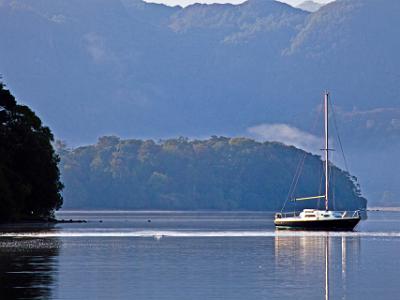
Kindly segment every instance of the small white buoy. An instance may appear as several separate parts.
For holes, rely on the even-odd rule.
[[[158,235],[154,235],[154,239],[159,240],[164,236],[162,235],[156,234]]]

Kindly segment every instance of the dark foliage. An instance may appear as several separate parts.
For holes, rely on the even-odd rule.
[[[210,209],[227,210],[271,210],[280,209],[288,195],[288,191],[300,159],[306,154],[305,163],[295,196],[315,195],[321,193],[322,162],[320,157],[310,154],[296,148],[270,142],[260,143],[250,139],[240,138],[213,137],[207,140],[190,140],[183,138],[166,140],[158,143],[151,140],[121,140],[116,137],[101,137],[96,145],[69,149],[62,143],[56,143],[60,154],[62,174],[66,187],[64,196],[69,208],[177,209],[184,210]],[[366,200],[362,198],[355,178],[333,166],[332,171],[333,196],[337,199],[334,203],[336,209],[351,208],[361,208],[366,206]],[[299,204],[317,206],[317,200]],[[293,209],[292,203],[287,208]]]
[[[62,197],[60,193],[63,187],[59,179],[60,176],[58,166],[59,159],[52,147],[53,136],[49,128],[42,125],[41,121],[29,107],[17,104],[13,95],[0,82],[0,221],[12,221],[24,219],[40,219],[52,216],[54,210],[60,208],[62,204]]]

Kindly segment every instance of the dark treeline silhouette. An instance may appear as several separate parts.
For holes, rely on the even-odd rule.
[[[185,138],[171,139],[158,142],[151,140],[120,140],[117,136],[101,137],[97,144],[69,150],[63,142],[57,142],[57,149],[61,157],[61,172],[65,186],[64,196],[67,208],[158,209],[170,209],[193,210],[201,209],[230,210],[271,210],[280,209],[284,201],[288,196],[288,191],[301,158],[306,155],[302,175],[297,185],[295,196],[317,195],[321,193],[323,171],[321,158],[293,147],[274,142],[261,143],[245,138],[212,137],[207,140],[189,140]],[[334,204],[336,209],[353,208],[362,208],[366,206],[366,200],[362,197],[355,177],[335,167],[332,167],[332,195],[335,199]],[[310,203],[298,203],[297,209],[307,205],[318,206],[317,200]],[[294,204],[290,203],[288,207],[292,209]]]
[[[18,105],[13,95],[0,83],[0,222],[9,221],[43,220],[44,218],[53,217],[54,210],[60,208],[62,204],[62,197],[60,193],[63,187],[59,179],[58,158],[52,147],[53,136],[49,128],[42,125],[41,121],[29,107],[22,105]]]

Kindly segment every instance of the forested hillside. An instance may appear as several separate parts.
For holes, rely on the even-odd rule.
[[[269,134],[252,135],[249,130],[255,126],[281,124],[315,135],[311,128],[314,113],[319,104],[323,90],[330,89],[340,125],[351,171],[359,177],[365,194],[375,204],[396,203],[400,197],[399,174],[400,162],[392,159],[400,150],[400,62],[399,57],[400,0],[336,0],[311,13],[273,0],[249,0],[241,4],[191,5],[185,8],[146,3],[141,0],[34,0],[0,0],[0,25],[3,41],[0,45],[0,71],[8,85],[51,126],[56,136],[74,146],[94,143],[99,136],[114,134],[119,136],[157,139],[176,136],[207,137],[212,135],[247,136],[263,140],[275,139],[287,143],[293,142],[284,130]]]
[[[169,209],[188,210],[207,209],[230,210],[273,210],[280,209],[286,199],[299,162],[305,155],[304,168],[293,197],[321,194],[322,180],[322,164],[320,158],[293,147],[289,147],[279,143],[260,143],[250,139],[240,138],[213,137],[207,140],[196,140],[190,141],[184,138],[164,140],[157,143],[151,140],[121,140],[116,137],[101,137],[97,144],[69,150],[64,144],[59,142],[57,147],[61,157],[62,176],[65,183],[65,208],[128,209]],[[360,194],[359,188],[355,179],[347,173],[332,167],[332,195],[335,199],[334,204],[337,209],[366,208],[366,201]],[[319,201],[303,202],[296,205],[317,206]],[[295,209],[292,201],[286,208]]]

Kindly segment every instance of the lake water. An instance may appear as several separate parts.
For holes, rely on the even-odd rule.
[[[274,231],[272,213],[146,212],[98,212],[63,212],[58,214],[59,218],[86,219],[89,223],[79,224],[60,224],[52,228],[30,229],[10,228],[0,233],[0,299],[166,299],[170,300],[189,299],[324,299],[326,287],[326,249],[329,255],[329,299],[400,299],[400,212],[371,212],[368,219],[360,224],[356,232],[342,233]]]

